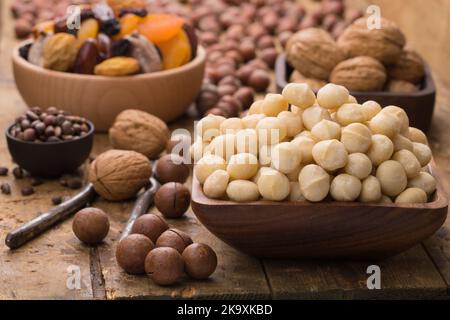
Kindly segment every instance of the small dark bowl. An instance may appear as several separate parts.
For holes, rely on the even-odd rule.
[[[418,128],[426,132],[430,129],[435,105],[436,90],[430,67],[426,64],[425,76],[420,87],[419,91],[411,93],[398,93],[382,91],[374,92],[350,92],[358,101],[359,103],[363,103],[369,100],[373,100],[379,103],[383,106],[394,105],[398,106],[404,109],[409,117],[411,126]],[[280,54],[277,60],[275,69],[276,83],[278,92],[281,92],[288,83],[291,75],[294,69],[287,62],[284,54]]]
[[[83,164],[89,156],[93,145],[94,130],[95,130],[93,123],[88,122],[89,129],[88,133],[84,136],[75,140],[56,142],[37,143],[19,140],[11,135],[11,128],[15,125],[11,125],[6,131],[6,137],[9,151],[14,161],[22,168],[29,172],[32,176],[46,178],[55,178],[65,173],[69,173],[73,172]]]

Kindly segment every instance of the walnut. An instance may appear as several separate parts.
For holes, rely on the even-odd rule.
[[[133,150],[143,154],[150,158],[155,158],[164,150],[170,135],[168,127],[163,121],[156,117],[140,110],[129,109],[122,112],[116,117],[115,122],[109,131],[109,136],[111,144],[115,149]]]
[[[305,83],[309,85],[312,90],[317,92],[319,89],[326,85],[327,82],[324,81],[319,79],[309,78],[304,77],[301,73],[295,70],[292,74],[290,80],[290,82],[299,83]]]
[[[321,29],[315,28],[308,28],[297,33],[290,38],[286,47],[286,51],[287,61],[297,70],[303,75],[308,78],[314,78],[324,80],[328,80],[330,73],[337,64],[346,58],[344,52],[340,49],[332,38],[329,33]]]
[[[405,37],[396,24],[386,19],[381,18],[381,29],[369,29],[367,26],[367,18],[360,18],[347,28],[338,40],[338,46],[347,52],[350,57],[363,56],[369,56],[379,60],[384,64],[387,65],[395,63],[400,57],[406,41]]]
[[[152,171],[151,162],[143,155],[134,151],[116,150],[111,150],[99,155],[91,164],[89,172],[89,180],[93,185],[97,193],[104,198],[111,201],[117,201],[129,199],[135,196],[141,188],[148,184]]]
[[[355,91],[381,91],[384,85],[387,77],[385,68],[379,61],[367,56],[362,56],[360,57],[352,58],[339,63],[334,69],[330,77],[330,82],[345,86],[348,90]]]
[[[408,82],[416,84],[420,82],[423,78],[425,74],[425,70],[424,63],[422,59],[419,54],[414,51],[409,49],[404,49],[400,57],[395,64],[388,68],[388,74],[391,79],[408,81]]]
[[[49,38],[45,43],[43,49],[43,66],[48,69],[65,72],[69,70],[74,64],[78,51],[77,41],[76,37],[70,34],[66,33],[57,33]]]
[[[416,92],[420,89],[414,84],[410,82],[402,80],[392,80],[388,82],[386,86],[386,90],[390,92],[403,93],[409,93]]]

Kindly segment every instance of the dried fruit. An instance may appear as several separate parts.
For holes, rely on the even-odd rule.
[[[96,40],[88,38],[83,44],[78,52],[75,62],[74,67],[74,73],[85,74],[93,74],[96,65],[98,61],[99,56],[99,52],[97,46]]]
[[[41,34],[33,43],[30,48],[28,56],[28,61],[33,64],[37,66],[43,66],[43,53],[45,45],[49,39],[50,37],[49,35],[45,34]]]
[[[137,30],[142,20],[142,18],[134,14],[127,14],[120,18],[121,32],[115,36],[114,35],[114,39],[119,39],[131,34],[132,33]]]
[[[142,0],[108,0],[107,2],[110,7],[114,10],[115,14],[119,14],[122,10],[130,8],[145,8],[145,2]]]
[[[169,139],[169,130],[166,124],[158,118],[145,112],[138,110],[129,109],[124,111],[118,115],[109,131],[109,135],[110,141],[113,147],[118,149],[133,150],[145,155],[150,158],[155,158],[163,151]]]
[[[48,69],[65,72],[69,70],[73,65],[78,51],[77,40],[74,36],[66,33],[57,33],[49,38],[45,43],[43,50],[43,66]]]
[[[54,33],[55,31],[55,25],[54,21],[46,21],[39,23],[33,27],[32,31],[34,38],[38,38],[39,37],[41,33]]]
[[[125,76],[135,74],[139,72],[140,68],[139,63],[136,59],[127,57],[114,57],[104,61],[96,66],[94,72],[96,75],[111,76]]]
[[[112,54],[111,53],[111,39],[106,35],[102,33],[100,33],[97,37],[97,45],[99,53],[99,56],[101,60],[105,60],[111,58]]]
[[[99,25],[96,19],[92,18],[88,19],[81,23],[80,29],[79,30],[77,34],[78,42],[79,44],[83,44],[86,40],[90,38],[92,39],[96,39],[99,31]]]
[[[160,48],[162,54],[163,60],[164,69],[169,69],[176,68],[180,66],[185,64],[191,60],[192,53],[189,39],[184,31],[180,30],[176,36],[167,42],[159,43],[158,47]]]
[[[116,201],[125,200],[134,197],[141,188],[148,184],[152,171],[151,162],[143,155],[134,151],[114,150],[110,150],[98,156],[91,165],[89,172],[89,180],[93,185],[96,192],[104,198],[111,201]]]
[[[139,32],[147,38],[151,42],[157,45],[164,42],[167,42],[178,34],[182,28],[184,21],[182,18],[176,16],[165,14],[151,14],[144,18],[141,23],[139,27]]]
[[[131,36],[127,36],[126,39],[131,43],[132,47],[131,52],[131,56],[139,61],[140,66],[142,72],[146,73],[160,71],[163,67],[160,55],[156,47],[145,38],[137,33],[133,33]]]

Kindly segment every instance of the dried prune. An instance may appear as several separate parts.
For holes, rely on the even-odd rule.
[[[87,39],[82,45],[77,55],[74,66],[74,72],[81,74],[94,74],[94,70],[99,58],[99,54],[95,39]],[[63,125],[64,127],[64,122]]]
[[[127,56],[130,54],[132,47],[132,45],[130,41],[126,39],[120,39],[122,40],[115,41],[112,43],[111,48],[111,56]]]
[[[105,20],[103,20],[101,22],[101,32],[106,34],[109,36],[113,36],[119,33],[121,29],[120,23],[117,19],[113,18]]]

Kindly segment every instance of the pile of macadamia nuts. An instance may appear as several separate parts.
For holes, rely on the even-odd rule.
[[[404,110],[396,106],[381,107],[377,102],[371,100],[360,105],[344,86],[332,84],[324,85],[316,95],[307,84],[291,83],[286,86],[281,94],[267,94],[263,100],[256,101],[243,118],[226,118],[210,114],[198,122],[196,129],[197,140],[191,147],[191,154],[195,163],[195,177],[202,186],[204,194],[211,199],[226,199],[238,202],[250,202],[262,199],[272,201],[305,201],[316,202],[331,200],[346,202],[381,203],[426,203],[436,190],[436,181],[427,168],[432,156],[425,134],[418,129],[409,126],[409,120]]]

